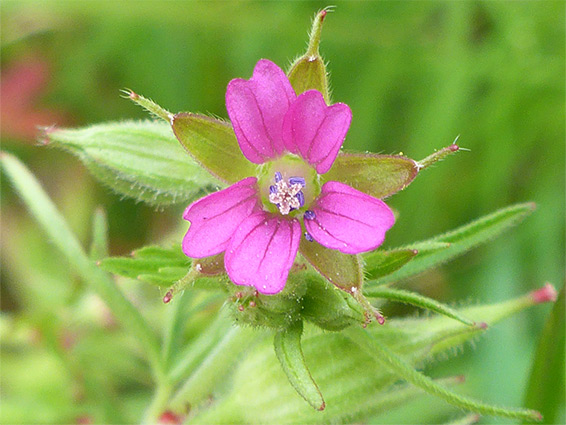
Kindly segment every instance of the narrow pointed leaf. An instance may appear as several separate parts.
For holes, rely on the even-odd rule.
[[[300,395],[314,408],[318,410],[324,410],[325,406],[325,402],[319,389],[312,377],[307,367],[300,343],[303,329],[303,325],[300,321],[295,323],[288,328],[277,332],[274,339],[275,352],[280,363],[291,384]]]
[[[362,257],[364,265],[364,272],[367,280],[377,279],[392,273],[402,267],[414,258],[418,253],[418,251],[413,249],[401,249],[403,250],[386,251],[380,250],[376,250]]]
[[[525,405],[540,410],[544,417],[546,423],[550,424],[557,423],[564,419],[565,364],[565,331],[566,327],[565,316],[565,291],[563,287],[546,323],[533,361],[531,373],[525,399]]]
[[[419,168],[415,161],[407,157],[356,153],[340,153],[329,172],[322,176],[323,183],[327,181],[339,181],[348,184],[354,188],[377,198],[383,198],[391,195],[403,189],[411,183],[418,173]]]
[[[416,370],[409,364],[396,354],[384,345],[379,343],[366,331],[360,328],[351,327],[347,332],[348,337],[352,339],[357,345],[374,359],[378,364],[389,369],[403,379],[422,389],[428,393],[436,396],[460,408],[474,412],[492,416],[498,416],[516,419],[522,419],[539,421],[542,419],[540,413],[534,410],[522,409],[508,409],[490,405],[458,394],[451,391]]]
[[[98,125],[77,129],[57,129],[46,132],[47,144],[65,149],[78,156],[94,175],[106,185],[118,193],[154,205],[166,205],[176,203],[187,203],[217,186],[219,182],[211,176],[182,150],[167,123],[151,121],[126,121]]]
[[[310,370],[324,396],[326,407],[322,412],[316,411],[305,403],[288,383],[287,379],[274,355],[271,339],[260,341],[256,334],[253,341],[258,343],[235,367],[234,374],[223,396],[211,408],[197,412],[193,422],[198,423],[238,423],[249,424],[264,423],[268,424],[289,423],[312,424],[345,423],[367,423],[370,415],[378,414],[395,406],[409,394],[416,395],[422,390],[413,386],[399,385],[399,376],[376,362],[372,355],[362,350],[346,336],[350,330],[342,332],[327,332],[305,324],[301,345]],[[470,340],[477,340],[478,335],[486,331],[484,326],[471,327],[444,316],[436,315],[432,317],[405,319],[390,319],[385,326],[368,326],[367,331],[377,340],[415,367],[431,361],[446,359],[441,353],[450,352]],[[536,304],[533,297],[529,295],[496,304],[470,307],[457,310],[460,314],[474,319],[486,321],[491,325]],[[438,384],[445,386],[457,383],[459,378],[452,378]],[[358,325],[348,329],[359,329]],[[414,392],[406,393],[412,388]]]
[[[330,105],[328,82],[328,78],[324,61],[319,53],[319,47],[323,21],[328,11],[324,9],[315,16],[310,34],[307,52],[296,60],[291,67],[288,73],[288,77],[291,84],[297,95],[311,89],[318,90],[323,96],[326,103]]]
[[[419,254],[410,262],[398,270],[384,277],[368,282],[366,289],[371,286],[389,284],[418,274],[426,270],[436,267],[461,255],[475,247],[491,240],[519,223],[534,211],[536,205],[530,202],[523,204],[518,204],[499,210],[452,231],[425,241],[408,246],[399,249],[415,249],[420,250]],[[440,244],[450,244],[443,248]]]
[[[191,265],[191,260],[183,254],[180,246],[174,246],[169,248],[154,246],[148,246],[133,252],[132,257],[112,257],[106,258],[100,261],[100,267],[109,272],[122,276],[141,280],[145,282],[163,286],[170,286],[176,281],[184,277]]]
[[[413,305],[425,309],[438,313],[456,320],[467,325],[474,325],[473,321],[463,316],[455,310],[435,300],[410,291],[395,289],[381,286],[377,286],[364,290],[364,294],[369,297],[381,298]]]
[[[190,113],[180,113],[173,116],[172,127],[175,134],[180,143],[192,157],[212,174],[224,182],[233,183],[256,174],[256,166],[246,159],[240,149],[232,126],[227,122],[202,115]]]
[[[332,250],[324,247],[316,242],[310,242],[302,238],[299,250],[302,254],[316,270],[337,287],[350,293],[361,288],[363,283],[363,273],[359,256],[355,255],[344,254],[336,250]]]

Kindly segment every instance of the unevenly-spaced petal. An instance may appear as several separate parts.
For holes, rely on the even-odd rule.
[[[383,201],[368,195],[340,182],[331,181],[324,184],[321,189],[321,193],[310,208],[314,213],[315,217],[310,220],[305,218],[304,222],[306,229],[315,240],[328,248],[335,249],[347,254],[355,254],[375,249],[383,243],[386,231],[392,227],[395,221],[395,217],[390,209]]]
[[[290,107],[283,122],[283,138],[286,150],[300,155],[315,168],[319,174],[325,173],[331,168],[343,142],[350,125],[352,114],[348,105],[341,103],[327,106],[321,93],[315,90],[310,90],[300,95]]]
[[[206,196],[188,206],[184,213],[183,218],[191,222],[189,229],[184,238],[182,246],[184,254],[192,258],[202,258],[223,252],[226,248],[231,237],[239,225],[259,206],[259,197],[256,177],[249,177],[238,182],[227,188]]]
[[[231,239],[225,254],[225,265],[228,275],[234,283],[239,285],[254,286],[261,294],[274,294],[280,292],[284,287],[298,250],[301,234],[301,226],[298,220],[285,218],[262,211],[252,215],[245,219]]]
[[[275,64],[268,60],[262,59],[255,66],[252,78],[248,80],[240,79],[233,79],[228,85],[226,95],[226,107],[242,152],[250,162],[260,164],[283,153],[284,147],[281,135],[283,120],[288,108],[296,97],[295,93],[284,72]]]

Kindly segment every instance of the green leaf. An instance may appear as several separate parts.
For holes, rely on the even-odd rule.
[[[455,310],[433,299],[408,291],[379,286],[364,290],[364,294],[369,297],[381,298],[413,305],[425,309],[444,315],[467,325],[474,325],[474,322],[461,315]]]
[[[322,181],[339,181],[348,184],[354,188],[377,198],[383,198],[391,195],[403,189],[411,183],[418,173],[419,169],[417,163],[412,159],[402,156],[393,156],[373,154],[351,153],[340,153],[336,159],[330,171],[322,176]]]
[[[387,251],[380,250],[376,250],[362,257],[364,265],[364,272],[367,280],[377,279],[392,273],[402,267],[414,258],[418,254],[418,250],[404,249],[399,250]]]
[[[311,375],[305,361],[300,342],[303,330],[303,325],[301,321],[297,321],[288,328],[276,333],[274,340],[275,353],[281,365],[291,384],[300,395],[315,409],[321,411],[325,409],[325,403],[322,395]]]
[[[95,176],[112,189],[120,194],[155,205],[164,205],[176,203],[187,203],[218,186],[219,182],[212,177],[189,156],[183,151],[166,123],[151,121],[126,121],[98,125],[77,129],[55,129],[47,132],[48,143],[54,146],[63,148],[78,156]]]
[[[540,410],[544,417],[544,423],[550,424],[559,423],[564,419],[565,363],[565,331],[566,327],[565,318],[565,291],[563,287],[547,320],[534,357],[529,383],[525,398],[525,405]]]
[[[325,63],[319,53],[319,47],[323,21],[327,13],[327,9],[323,9],[314,18],[309,38],[309,44],[306,53],[295,61],[288,72],[288,77],[291,84],[297,95],[311,89],[318,90],[323,96],[327,104],[331,103],[329,97],[328,78]]]
[[[163,286],[168,286],[184,277],[191,265],[191,259],[186,257],[179,246],[175,246],[168,248],[156,246],[148,246],[133,252],[131,257],[112,257],[106,258],[100,261],[101,268],[109,272],[122,276],[141,280],[145,282]]]
[[[387,368],[376,364],[375,359],[346,337],[350,329],[357,330],[360,326],[353,326],[342,332],[329,332],[305,325],[301,344],[304,356],[311,372],[324,396],[326,407],[322,412],[316,411],[306,404],[290,385],[278,361],[273,354],[273,346],[270,339],[262,341],[258,335],[254,334],[253,342],[259,342],[245,357],[234,366],[234,374],[227,384],[226,391],[209,409],[198,411],[193,423],[240,423],[244,424],[275,423],[325,424],[332,423],[366,423],[369,415],[381,413],[395,406],[410,396],[417,396],[423,390],[398,384],[399,378]],[[366,328],[373,338],[399,355],[414,367],[433,360],[448,359],[440,353],[452,352],[455,348],[485,332],[485,326],[471,327],[443,316],[389,320],[385,326],[370,325]],[[492,305],[484,305],[458,309],[459,314],[493,324],[535,304],[532,296],[528,295],[516,299]],[[456,383],[459,378],[442,381],[443,386]]]
[[[235,134],[231,125],[224,121],[202,115],[190,113],[180,113],[173,116],[172,123],[173,131],[181,144],[194,159],[220,180],[228,183],[232,183],[248,177],[256,175],[256,166],[245,158],[240,149]]]
[[[98,208],[95,212],[93,219],[92,238],[89,255],[92,260],[97,261],[108,256],[108,226],[106,213],[102,208]]]
[[[363,274],[360,259],[357,255],[352,255],[344,254],[336,250],[332,250],[324,247],[316,242],[309,242],[303,237],[300,244],[300,252],[316,270],[337,287],[347,292],[351,293],[361,288],[363,283]]]
[[[533,212],[536,204],[530,203],[518,204],[499,210],[452,231],[425,241],[398,249],[415,249],[420,252],[414,259],[398,270],[381,278],[367,282],[365,289],[377,285],[390,284],[417,274],[440,265],[461,255],[479,245],[489,241],[520,222]]]
[[[380,365],[387,368],[403,379],[427,392],[440,398],[460,408],[483,414],[494,416],[499,416],[517,419],[526,419],[540,421],[541,417],[540,413],[532,410],[522,409],[508,409],[490,405],[455,393],[449,390],[418,371],[396,354],[384,345],[375,340],[368,332],[360,328],[352,327],[346,331],[348,336]]]

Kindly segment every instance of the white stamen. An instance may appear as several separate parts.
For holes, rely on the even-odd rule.
[[[277,191],[269,194],[269,201],[274,204],[277,204],[281,214],[286,215],[293,209],[297,209],[301,207],[300,201],[296,196],[302,189],[304,186],[298,183],[290,185],[284,180],[277,181],[275,185]]]

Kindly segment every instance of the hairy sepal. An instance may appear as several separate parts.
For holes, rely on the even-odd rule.
[[[366,289],[376,285],[391,284],[418,274],[438,266],[459,256],[476,247],[493,239],[522,221],[534,211],[535,203],[524,203],[511,206],[492,213],[454,230],[419,243],[415,243],[398,249],[411,249],[419,251],[418,255],[411,261],[399,269],[385,276],[366,282]]]
[[[384,198],[392,195],[408,186],[418,174],[419,168],[417,163],[412,159],[402,156],[396,156],[356,153],[340,153],[329,172],[322,176],[323,182],[330,181],[339,181],[348,184],[354,188],[377,198]]]
[[[326,103],[330,105],[328,79],[325,63],[319,53],[319,47],[323,21],[327,13],[327,9],[324,9],[315,16],[310,34],[308,47],[306,53],[295,60],[287,74],[290,82],[297,95],[312,89],[319,91],[323,96]]]
[[[99,180],[119,194],[154,205],[165,205],[189,202],[218,186],[220,182],[208,173],[202,167],[183,151],[166,123],[154,121],[124,121],[97,125],[76,129],[50,129],[45,131],[44,143],[65,149],[76,155]]]
[[[233,128],[228,122],[203,115],[190,113],[178,113],[172,117],[171,124],[176,137],[181,144],[191,156],[214,176],[226,183],[233,183],[256,174],[256,166],[246,159],[240,149]]]

